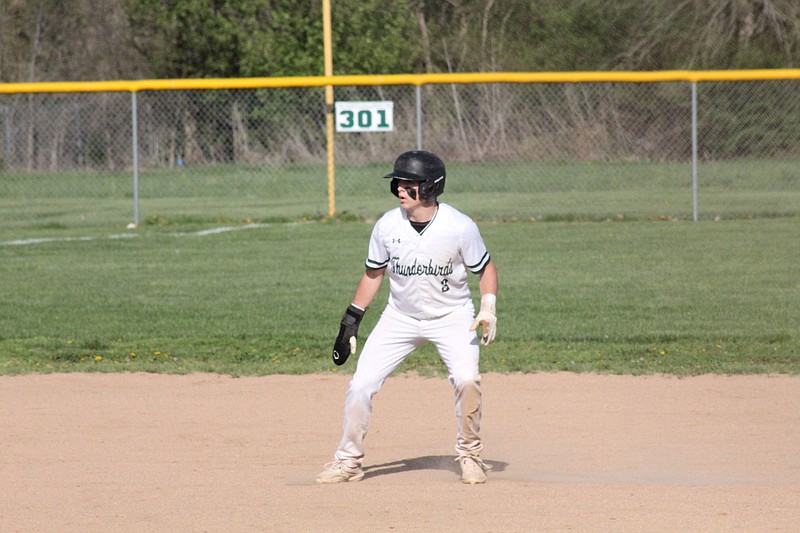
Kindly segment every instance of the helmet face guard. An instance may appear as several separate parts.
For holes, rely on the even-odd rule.
[[[410,151],[402,154],[396,159],[393,171],[383,178],[392,178],[390,188],[392,193],[397,196],[401,181],[419,182],[419,195],[421,200],[428,201],[434,201],[444,190],[446,175],[445,165],[441,159],[432,153],[424,151]],[[414,200],[415,196],[410,195],[413,189],[409,194]]]
[[[406,185],[400,185],[400,178],[393,177],[390,183],[390,189],[393,194],[397,197],[399,197],[399,188],[402,186],[406,191],[409,197],[413,200],[417,200],[417,191],[413,188]],[[410,183],[417,184],[421,184],[424,182],[412,182],[409,180],[402,180]]]

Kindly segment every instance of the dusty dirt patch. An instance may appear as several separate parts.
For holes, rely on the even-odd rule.
[[[455,431],[451,391],[445,379],[404,375],[391,377],[375,400],[373,424],[367,440],[366,476],[363,482],[331,486],[317,485],[313,478],[331,457],[340,434],[342,401],[349,376],[331,375],[236,378],[214,375],[72,374],[0,377],[0,530],[5,532],[352,531],[731,531],[796,531],[800,520],[800,377],[700,377],[688,379],[561,374],[484,375],[484,457],[493,468],[486,486],[460,485],[453,450]]]

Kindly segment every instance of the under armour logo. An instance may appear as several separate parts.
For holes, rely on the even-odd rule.
[[[399,238],[393,238],[392,241],[392,243],[400,243],[401,241],[401,239]]]

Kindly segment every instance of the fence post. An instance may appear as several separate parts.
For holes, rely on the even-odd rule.
[[[9,106],[2,105],[4,121],[4,151],[3,166],[10,166],[11,164],[12,152],[11,112]]]
[[[698,221],[698,189],[697,166],[697,155],[698,151],[697,140],[697,82],[693,81],[691,85],[691,106],[692,152],[692,207],[693,205],[692,217],[693,221]]]
[[[335,214],[335,174],[334,151],[334,115],[335,109],[334,90],[332,85],[328,84],[325,87],[326,140],[327,144],[327,170],[328,192],[328,216],[332,218]],[[323,16],[324,73],[327,78],[333,76],[332,55],[332,29],[330,0],[323,0],[322,4]]]
[[[422,139],[422,115],[421,92],[421,85],[415,85],[416,103],[416,130],[417,150],[423,150]]]
[[[132,103],[132,145],[133,167],[133,187],[134,209],[134,219],[133,224],[136,228],[139,223],[139,179],[138,156],[138,123],[137,100],[137,91],[131,91]]]

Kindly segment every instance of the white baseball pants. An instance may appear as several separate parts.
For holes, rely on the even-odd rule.
[[[462,308],[441,318],[433,320],[417,320],[404,315],[390,306],[387,307],[365,343],[346,394],[344,407],[343,434],[335,456],[339,460],[360,465],[364,455],[364,441],[369,428],[373,397],[382,387],[386,379],[414,349],[429,340],[434,345],[449,373],[449,381],[454,388],[456,421],[458,432],[455,448],[458,455],[479,455],[483,447],[479,436],[481,412],[481,393],[479,369],[479,347],[476,333],[468,330],[474,318],[474,307],[470,302]]]

